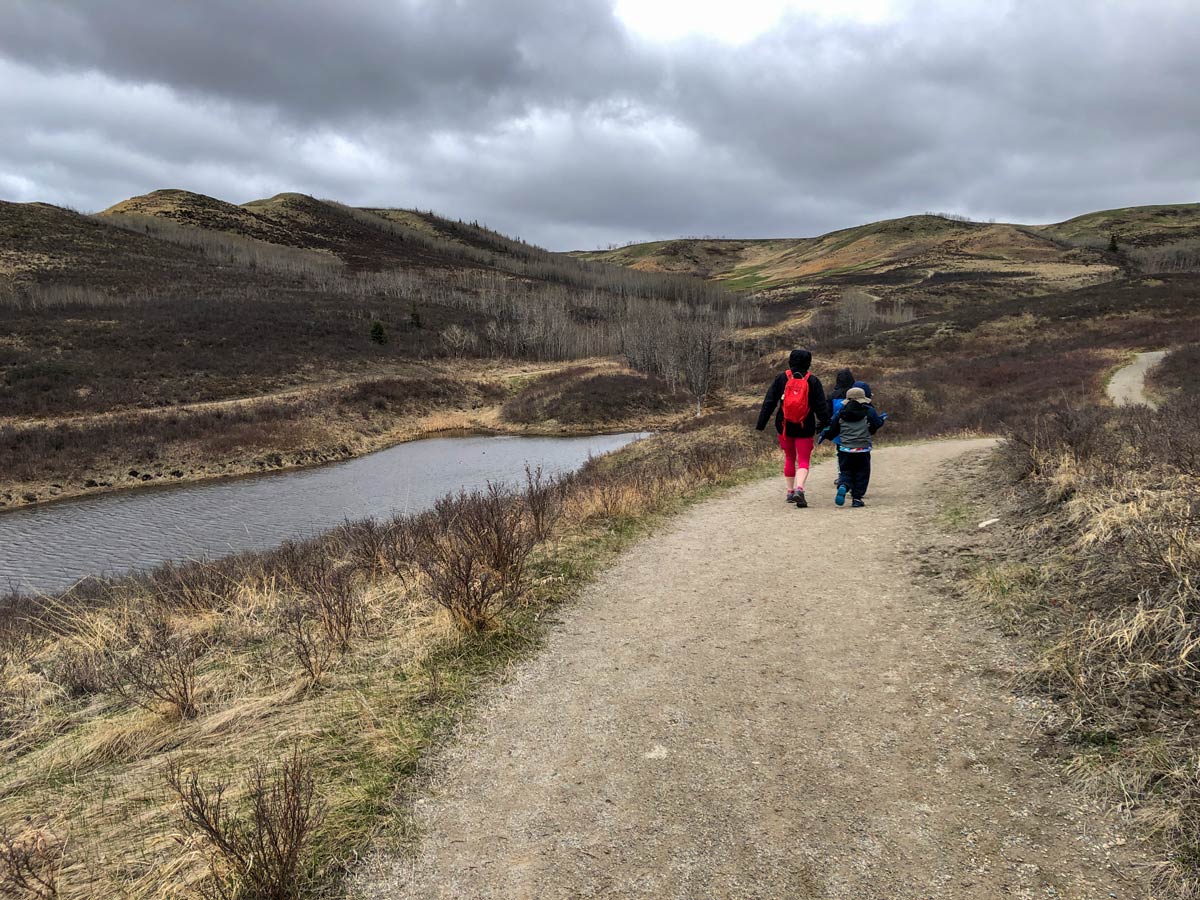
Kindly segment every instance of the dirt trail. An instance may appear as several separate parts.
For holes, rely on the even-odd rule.
[[[1116,372],[1109,381],[1106,392],[1117,406],[1136,405],[1146,405],[1157,409],[1157,404],[1145,394],[1145,379],[1149,370],[1162,361],[1167,354],[1166,350],[1138,353],[1134,362]]]
[[[415,803],[422,838],[414,858],[379,854],[361,869],[353,893],[368,898],[841,898],[851,900],[1140,897],[1130,875],[1137,853],[1035,757],[1033,714],[1007,692],[997,671],[1008,664],[1004,642],[964,613],[960,601],[934,596],[917,585],[914,554],[926,493],[940,465],[988,443],[959,441],[878,450],[867,509],[836,508],[832,502],[832,463],[817,466],[810,481],[811,508],[800,511],[784,504],[778,479],[753,483],[695,507],[631,550],[565,614],[544,651],[489,700],[438,765],[428,796]]]

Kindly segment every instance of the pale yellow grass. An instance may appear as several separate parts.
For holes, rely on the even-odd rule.
[[[35,748],[6,745],[0,780],[9,787],[0,794],[0,822],[32,822],[70,840],[59,896],[67,900],[111,894],[134,899],[181,895],[207,871],[202,852],[183,838],[174,801],[163,780],[168,758],[177,758],[210,778],[228,777],[236,784],[253,760],[275,760],[297,739],[306,740],[323,759],[320,791],[334,808],[358,801],[358,786],[337,772],[338,745],[321,748],[318,734],[345,735],[344,743],[384,762],[415,751],[418,742],[397,712],[422,687],[427,656],[459,640],[442,609],[386,580],[372,585],[364,596],[371,631],[316,689],[309,690],[283,644],[264,622],[286,598],[282,594],[250,596],[227,616],[205,613],[181,623],[199,634],[241,638],[230,645],[216,645],[201,675],[201,716],[186,722],[102,696],[82,705],[66,701],[40,680],[26,686],[43,714]],[[94,614],[89,636],[53,639],[37,652],[49,659],[65,641],[94,643],[105,639],[107,624]]]

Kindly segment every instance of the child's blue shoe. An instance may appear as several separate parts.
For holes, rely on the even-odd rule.
[[[835,500],[835,504],[839,506],[844,506],[848,490],[848,486],[844,483],[839,483]]]

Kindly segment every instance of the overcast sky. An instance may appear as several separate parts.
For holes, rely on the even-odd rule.
[[[561,250],[681,235],[806,236],[886,217],[933,210],[1028,222],[1055,221],[1096,208],[1200,200],[1200,4],[1196,0],[355,0],[0,0],[0,199],[49,201],[90,211],[159,187],[181,187],[240,203],[290,189],[355,204],[432,208]]]

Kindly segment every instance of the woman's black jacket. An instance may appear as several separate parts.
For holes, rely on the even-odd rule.
[[[829,421],[829,405],[821,382],[815,375],[809,374],[809,412],[802,423],[787,422],[787,436],[804,438],[814,436],[817,430],[825,428]],[[775,378],[768,389],[761,409],[756,427],[760,431],[764,430],[769,419],[774,411],[776,431],[783,434],[784,425],[781,402],[787,381],[787,375],[784,371]]]

